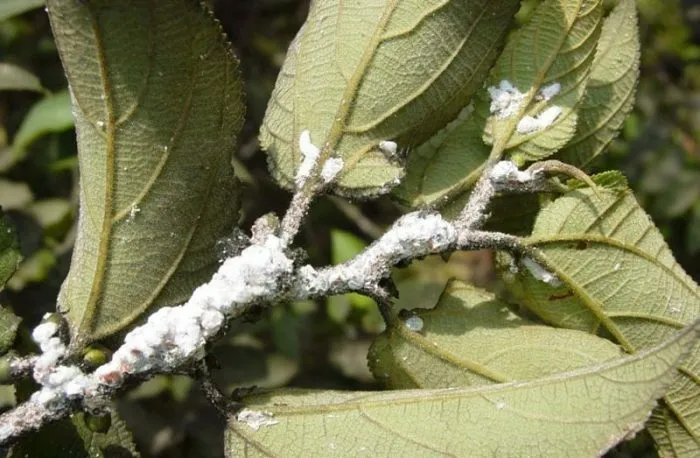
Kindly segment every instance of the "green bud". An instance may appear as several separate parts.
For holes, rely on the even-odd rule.
[[[107,433],[111,425],[111,417],[110,413],[96,415],[85,413],[84,416],[84,423],[91,431],[99,433]]]
[[[105,348],[100,347],[92,345],[92,346],[87,347],[83,355],[83,360],[86,365],[91,369],[95,369],[100,366],[107,363],[111,357],[111,352]]]

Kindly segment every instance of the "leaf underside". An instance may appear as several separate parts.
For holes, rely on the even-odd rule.
[[[482,90],[477,100],[475,110],[477,117],[487,119],[484,140],[500,152],[505,150],[509,156],[517,160],[539,160],[551,155],[566,144],[575,134],[577,118],[575,107],[584,94],[601,29],[602,5],[601,0],[547,0],[538,6],[528,24],[511,36],[502,55],[498,59],[489,80],[491,86],[497,86],[503,81],[508,81],[525,96],[514,115],[501,117],[490,114],[490,96]],[[546,128],[529,133],[518,130],[519,122],[526,116],[537,117],[546,110],[557,106],[561,111],[557,118]],[[548,100],[542,100],[542,90],[553,84],[560,84],[560,91]]]
[[[459,282],[450,282],[434,309],[417,311],[416,315],[423,319],[424,326],[421,332],[412,332],[399,319],[374,341],[368,359],[371,370],[377,379],[385,382],[393,389],[426,388],[443,388],[459,386],[471,386],[533,379],[586,366],[621,357],[623,353],[616,345],[605,339],[579,331],[543,326],[519,317],[509,310],[505,303],[495,299],[493,294]]]
[[[556,287],[535,279],[524,267],[515,275],[509,266],[503,269],[502,274],[512,292],[544,320],[555,325],[595,333],[602,332],[612,336],[626,351],[637,351],[657,344],[700,317],[700,289],[678,264],[660,233],[629,191],[618,192],[599,189],[599,198],[588,188],[568,193],[543,209],[538,217],[532,235],[524,242],[539,251],[535,260],[558,277],[562,285]],[[660,445],[684,456],[694,456],[700,449],[700,412],[697,408],[697,401],[700,397],[700,345],[696,344],[675,375],[673,384],[665,396],[661,407],[656,410],[650,424],[652,434]]]
[[[604,150],[617,135],[625,119],[633,107],[639,74],[640,46],[638,31],[636,3],[634,0],[621,0],[604,22],[585,95],[576,108],[578,115],[578,123],[576,133],[566,146],[558,153],[557,158],[565,162],[582,167],[588,164]]]
[[[146,0],[110,1],[49,0],[48,5],[52,27],[71,89],[78,139],[81,178],[78,234],[70,271],[59,295],[59,307],[71,325],[73,349],[123,329],[151,307],[177,304],[187,299],[195,287],[208,279],[217,266],[215,241],[232,230],[238,213],[238,190],[230,163],[237,132],[241,126],[243,114],[242,91],[236,61],[218,23],[200,3],[190,0],[155,2]]]
[[[507,155],[517,160],[539,160],[551,155],[569,142],[581,142],[589,137],[587,127],[600,121],[593,119],[592,100],[599,101],[596,94],[588,98],[584,98],[599,36],[602,10],[601,1],[579,0],[575,1],[549,0],[540,4],[527,25],[510,36],[503,52],[496,62],[486,86],[498,87],[505,80],[524,94],[518,110],[505,118],[490,112],[491,98],[485,87],[477,93],[473,105],[466,108],[440,132],[418,147],[408,158],[405,180],[393,193],[402,203],[412,207],[430,206],[440,208],[443,214],[451,216],[457,215],[491,154]],[[549,108],[558,107],[562,111],[552,124],[543,130],[530,133],[518,133],[518,123],[525,116],[536,117]],[[601,48],[616,44],[621,38],[606,36],[599,46],[599,62],[597,79],[591,82],[594,86],[603,78],[611,79],[607,54]],[[543,100],[541,90],[554,84],[560,85],[560,91],[549,100]],[[598,134],[599,140],[614,136],[620,126],[599,126],[607,132]],[[575,136],[578,112],[584,110],[584,128],[579,128],[579,135]],[[576,148],[598,147],[596,154],[606,145],[592,145],[587,141]],[[616,24],[620,21],[618,13],[606,21]],[[529,205],[530,213],[536,212],[537,205]],[[624,65],[635,67],[638,63],[625,61]],[[595,116],[601,116],[600,107],[595,107]],[[636,27],[636,22],[632,21],[626,27]],[[613,29],[610,23],[605,30]],[[632,43],[632,38],[624,38]]]
[[[642,427],[657,398],[669,383],[675,366],[687,347],[698,339],[696,325],[651,350],[584,369],[535,380],[473,388],[376,392],[346,392],[291,390],[259,396],[246,401],[247,408],[262,412],[277,423],[254,429],[245,423],[230,418],[225,441],[227,456],[460,456],[553,456],[586,457],[597,456]]]
[[[320,0],[313,3],[307,20],[292,44],[272,95],[261,131],[261,145],[267,150],[272,172],[282,185],[290,188],[301,159],[298,144],[300,133],[309,129],[312,142],[323,149],[323,154],[342,157],[345,165],[335,188],[336,193],[358,196],[377,194],[396,184],[403,172],[399,159],[379,150],[380,141],[396,141],[401,150],[409,149],[432,135],[464,107],[485,78],[518,5],[514,0],[495,2],[484,0],[363,0],[355,2]]]

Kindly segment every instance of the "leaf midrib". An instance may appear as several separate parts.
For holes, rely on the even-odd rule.
[[[457,400],[487,395],[494,392],[499,394],[512,392],[523,388],[535,388],[548,385],[555,382],[569,382],[595,375],[601,376],[609,370],[620,369],[662,352],[688,338],[688,334],[697,334],[700,329],[700,319],[672,339],[668,340],[660,345],[621,358],[617,358],[602,362],[597,365],[584,367],[528,381],[519,381],[474,387],[453,389],[452,388],[440,389],[402,390],[402,398],[391,396],[391,392],[372,392],[347,400],[330,405],[324,404],[301,406],[274,406],[275,414],[287,416],[311,414],[322,412],[329,412],[351,410],[361,407],[379,408],[392,405],[409,404],[421,402],[436,402]],[[659,375],[643,381],[652,381],[667,376],[668,371],[664,371]],[[675,362],[684,356],[684,351],[678,351],[679,355],[673,358]],[[386,399],[371,401],[376,397],[386,397]],[[697,342],[697,335],[693,335],[693,342]],[[297,392],[293,389],[290,393]]]
[[[700,294],[695,286],[688,283],[689,278],[680,277],[676,271],[671,267],[661,262],[655,257],[635,246],[626,244],[617,240],[608,237],[591,234],[574,234],[570,235],[560,235],[541,237],[530,237],[523,240],[524,243],[531,246],[540,246],[563,243],[573,243],[581,241],[608,246],[636,255],[649,262],[659,266],[685,287],[692,295],[700,298]]]
[[[560,37],[559,43],[555,51],[545,61],[542,67],[535,74],[530,89],[521,103],[520,108],[517,114],[511,117],[505,125],[504,135],[500,136],[500,140],[494,143],[490,159],[495,159],[500,157],[512,138],[519,120],[520,120],[544,82],[545,79],[555,60],[560,53],[567,38],[569,33],[580,19],[580,16],[583,0],[579,0],[577,5],[575,18],[566,30],[564,30]],[[514,76],[515,72],[513,66],[515,65],[516,59],[513,54],[516,50],[514,45],[510,56],[511,68],[510,73],[511,79],[515,80]],[[539,28],[535,30],[536,43],[538,40],[539,32]],[[601,7],[599,1],[597,6],[591,9],[592,12]],[[539,52],[535,50],[535,56]]]
[[[449,365],[457,369],[469,371],[477,375],[487,378],[496,383],[504,383],[510,381],[508,377],[478,362],[463,358],[448,351],[438,346],[432,345],[430,341],[420,333],[409,331],[402,323],[398,322],[393,330],[398,336],[402,340],[418,350],[439,359]],[[393,335],[392,337],[391,333],[388,337],[391,344]]]
[[[337,111],[328,133],[319,158],[318,167],[320,169],[333,152],[344,133],[344,126],[351,111],[356,94],[364,78],[367,68],[373,59],[377,49],[378,45],[381,40],[381,35],[393,12],[398,0],[389,0],[363,54],[344,91]],[[299,128],[298,123],[298,118],[296,118],[294,124],[294,139]],[[294,149],[295,157],[299,156],[298,145],[293,145]],[[306,40],[302,39],[301,50],[303,51],[304,45]]]
[[[105,151],[106,155],[105,166],[105,187],[104,206],[99,237],[96,268],[93,276],[87,303],[77,332],[78,336],[89,335],[94,325],[94,320],[97,309],[97,302],[102,294],[102,286],[106,273],[109,256],[109,251],[113,226],[111,220],[113,210],[115,165],[115,144],[117,129],[112,90],[103,44],[103,35],[92,4],[85,4],[91,18],[92,28],[95,39],[95,46],[100,72],[100,79],[104,96],[106,119]]]

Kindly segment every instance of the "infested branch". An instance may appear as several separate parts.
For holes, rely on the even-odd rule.
[[[385,319],[391,319],[389,311],[390,294],[384,286],[394,266],[433,254],[463,250],[490,248],[521,254],[528,254],[517,237],[506,234],[480,231],[487,218],[486,209],[493,196],[514,183],[537,183],[541,177],[540,173],[518,171],[511,162],[500,162],[486,169],[459,218],[450,222],[436,212],[416,211],[402,216],[377,240],[357,256],[343,264],[317,269],[309,265],[296,266],[289,252],[289,247],[314,195],[302,184],[277,232],[270,221],[256,223],[251,245],[224,262],[209,282],[196,289],[184,305],[162,308],[153,313],[145,323],[127,334],[122,346],[114,352],[112,359],[89,374],[61,362],[64,347],[55,335],[57,326],[44,324],[36,329],[33,336],[44,352],[33,363],[34,378],[43,386],[27,402],[0,416],[0,446],[7,446],[25,434],[80,409],[95,411],[107,409],[113,397],[129,380],[146,378],[155,374],[187,370],[201,370],[207,342],[217,337],[226,322],[241,316],[254,306],[358,291],[372,297],[385,306]],[[203,388],[218,406],[229,405],[219,392],[205,382]]]

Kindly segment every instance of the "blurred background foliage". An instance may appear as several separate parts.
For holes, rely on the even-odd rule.
[[[32,349],[27,334],[45,312],[53,310],[58,289],[68,269],[75,229],[77,165],[75,135],[66,83],[41,0],[0,0],[0,206],[17,228],[24,260],[0,297],[0,301],[24,320],[14,348],[21,353]],[[642,69],[636,107],[609,153],[598,160],[592,171],[619,169],[626,174],[637,196],[666,237],[680,263],[696,280],[700,280],[700,27],[700,4],[694,0],[638,0],[641,15]],[[287,304],[234,324],[228,336],[214,346],[212,353],[216,382],[228,393],[251,386],[266,387],[290,386],[350,389],[378,389],[366,366],[366,353],[372,339],[384,326],[373,301],[358,295],[345,295],[321,301]],[[270,211],[283,212],[290,196],[276,187],[267,173],[265,156],[258,147],[257,132],[287,47],[306,15],[308,0],[209,0],[239,55],[246,84],[248,113],[233,167],[246,188],[240,226],[247,229],[256,218]],[[120,401],[120,412],[131,428],[145,456],[222,456],[222,422],[188,377],[162,375],[134,389]],[[380,235],[401,211],[387,198],[360,204],[329,197],[317,202],[298,240],[314,265],[343,262]],[[448,278],[455,277],[493,289],[500,288],[493,278],[490,252],[456,253],[448,261],[433,257],[395,272],[402,308],[432,307]],[[610,453],[615,456],[655,456],[648,440],[643,436]],[[21,395],[8,386],[0,387],[0,409],[10,408]],[[526,0],[518,19],[522,22],[539,0]]]

